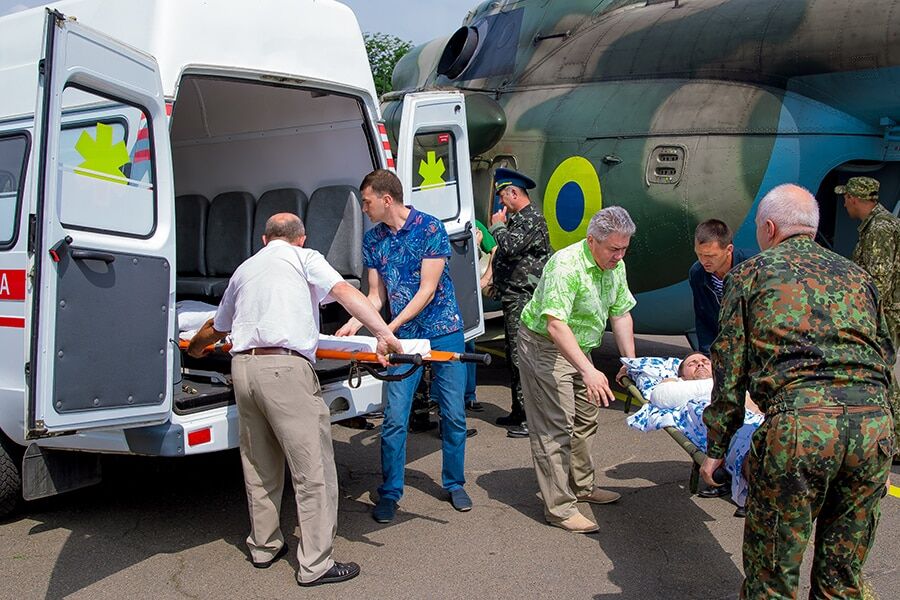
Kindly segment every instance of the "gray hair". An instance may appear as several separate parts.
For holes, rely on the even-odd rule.
[[[290,213],[277,213],[267,220],[264,234],[267,240],[282,239],[291,242],[305,235],[305,228],[301,220],[297,215]]]
[[[628,212],[624,208],[617,206],[611,206],[600,210],[592,217],[587,229],[587,233],[597,240],[604,240],[612,234],[619,234],[624,235],[630,238],[636,232],[636,227]]]
[[[806,189],[794,184],[783,184],[774,188],[763,197],[758,206],[756,216],[756,223],[761,224],[768,220],[774,223],[781,231],[782,235],[787,236],[802,234],[816,235],[819,222],[819,206],[814,196]]]

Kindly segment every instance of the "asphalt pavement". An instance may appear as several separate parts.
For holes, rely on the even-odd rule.
[[[737,598],[741,578],[740,551],[743,521],[732,516],[735,507],[724,499],[704,499],[689,495],[690,459],[665,432],[642,433],[627,428],[621,402],[601,411],[599,434],[594,451],[598,485],[620,492],[623,498],[614,505],[580,507],[601,525],[599,534],[578,536],[544,524],[527,439],[510,439],[492,421],[508,411],[510,401],[502,359],[479,371],[478,397],[486,410],[469,414],[469,425],[479,432],[467,442],[467,488],[476,506],[470,513],[454,512],[440,486],[440,441],[433,432],[410,435],[406,487],[396,521],[382,526],[371,519],[370,512],[380,478],[379,429],[363,430],[334,426],[333,433],[341,492],[335,559],[360,563],[363,573],[351,582],[306,589],[295,585],[297,522],[292,495],[284,495],[282,521],[292,552],[265,571],[250,567],[244,543],[249,525],[238,452],[174,459],[111,457],[104,462],[104,481],[100,486],[26,505],[24,512],[0,524],[0,598],[157,598],[453,598],[700,599]],[[900,498],[886,497],[875,544],[865,569],[868,580],[884,600],[900,596]],[[688,350],[680,338],[642,338],[637,353],[682,356]],[[617,369],[614,347],[609,339],[594,359],[611,377]]]

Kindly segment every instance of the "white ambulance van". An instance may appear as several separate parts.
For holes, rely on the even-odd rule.
[[[290,210],[305,219],[308,246],[320,251],[348,281],[365,289],[360,241],[369,224],[360,209],[359,181],[374,168],[394,168],[359,26],[350,8],[330,0],[255,0],[251,6],[237,0],[75,0],[0,17],[0,420],[0,518],[19,503],[100,481],[100,453],[181,456],[237,447],[237,413],[228,378],[230,361],[226,355],[194,360],[180,353],[177,308],[196,301],[215,306],[235,268],[261,246],[261,232],[269,215]],[[410,94],[405,101],[396,168],[412,205],[443,219],[452,243],[451,269],[469,340],[484,330],[472,227],[474,217],[463,97],[457,93]],[[323,394],[335,421],[381,409],[384,384],[368,375],[350,385],[348,363],[317,363]],[[321,307],[322,333],[332,333],[348,316],[338,305]]]

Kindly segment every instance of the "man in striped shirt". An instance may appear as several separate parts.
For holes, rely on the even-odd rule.
[[[698,340],[697,350],[709,356],[709,349],[718,332],[718,316],[723,293],[724,278],[730,269],[752,255],[749,251],[734,248],[732,241],[732,234],[727,224],[717,219],[710,219],[699,224],[696,229],[694,249],[698,258],[689,271],[689,281],[692,292],[695,316],[695,328]]]

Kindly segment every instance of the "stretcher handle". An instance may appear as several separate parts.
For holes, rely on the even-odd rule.
[[[463,362],[472,362],[489,365],[491,361],[490,354],[470,353],[461,353],[446,351],[431,350],[424,358],[429,362],[450,362],[454,361]]]
[[[227,353],[231,350],[232,344],[228,343],[220,343],[212,344],[205,347],[203,351],[206,354],[217,352]],[[183,351],[188,351],[190,341],[179,339],[178,344],[178,348]]]
[[[379,362],[376,353],[372,352],[350,351],[346,351],[326,349],[319,348],[316,352],[317,359],[325,359],[354,361],[364,363],[375,363]],[[417,366],[422,366],[424,359],[421,354],[414,354],[392,353],[385,356],[390,364],[411,364]]]
[[[424,360],[421,354],[414,354],[389,353],[386,357],[389,363],[394,365],[401,364],[411,364],[416,366],[420,366],[423,364]]]
[[[491,364],[492,358],[490,354],[486,353],[459,353],[459,361],[466,363],[475,363],[487,366]]]

